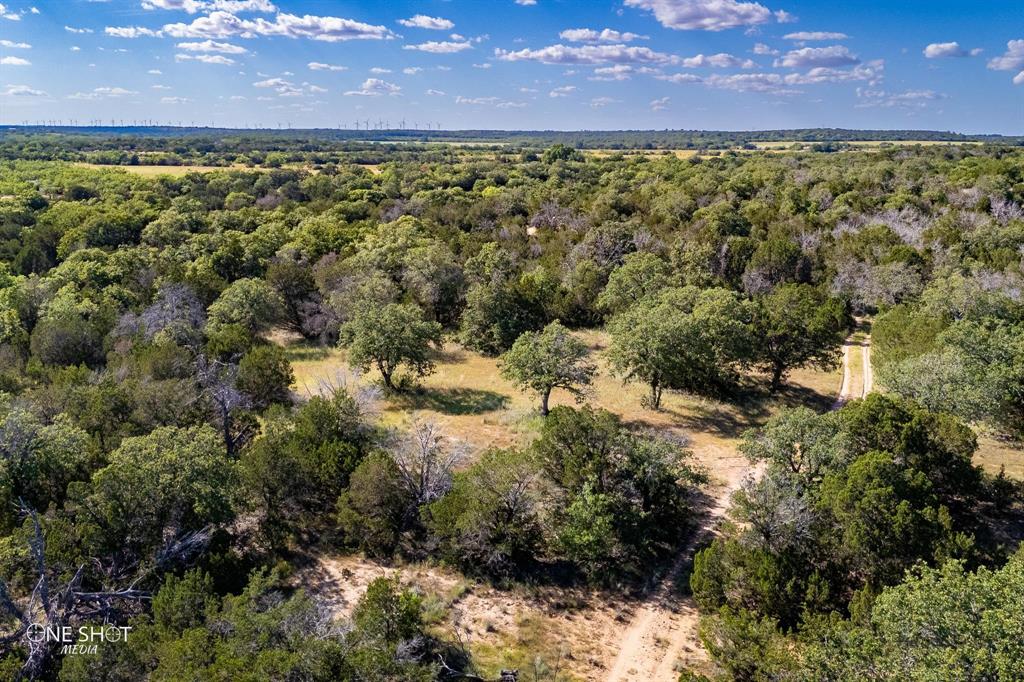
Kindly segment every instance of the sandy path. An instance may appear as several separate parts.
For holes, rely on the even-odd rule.
[[[728,471],[729,479],[714,493],[713,500],[705,512],[700,528],[685,545],[671,568],[637,610],[620,641],[618,653],[605,678],[606,682],[675,682],[678,678],[677,664],[689,666],[708,662],[707,655],[698,639],[699,614],[692,597],[677,594],[676,583],[681,574],[691,564],[696,549],[713,533],[726,513],[732,496],[748,476],[758,477],[762,469],[759,465]],[[849,338],[843,345],[843,377],[838,396],[831,409],[838,409],[850,399],[863,397],[870,391],[873,382],[870,361],[870,336],[861,345]],[[852,396],[850,361],[853,350],[858,344],[862,351],[864,379],[860,395]]]

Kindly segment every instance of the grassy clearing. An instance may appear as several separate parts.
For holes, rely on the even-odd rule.
[[[609,336],[601,330],[577,333],[591,350],[600,368],[588,403],[611,411],[631,425],[684,436],[700,461],[721,479],[729,480],[732,471],[745,465],[733,449],[742,431],[760,424],[781,407],[806,404],[825,411],[834,398],[841,381],[841,371],[796,370],[792,373],[788,387],[771,397],[763,390],[763,377],[752,378],[743,397],[737,402],[725,402],[672,392],[663,397],[663,409],[656,412],[640,406],[646,388],[635,384],[626,384],[611,375],[602,356]],[[416,391],[388,397],[380,405],[382,422],[402,426],[414,415],[439,422],[449,434],[464,440],[475,449],[520,445],[530,441],[540,423],[537,398],[521,392],[500,377],[498,361],[449,343],[435,356],[436,372],[424,379]],[[351,381],[353,375],[345,360],[345,350],[315,347],[279,336],[274,339],[286,347],[296,377],[294,388],[300,396],[318,393],[323,382]],[[552,405],[575,405],[570,395],[557,390],[552,396]],[[376,371],[356,381],[377,382]]]
[[[216,166],[186,165],[175,166],[171,165],[110,165],[75,162],[75,166],[94,169],[117,169],[145,177],[155,177],[165,175],[180,177],[190,173],[202,173],[231,170],[260,170],[243,166],[222,167]]]

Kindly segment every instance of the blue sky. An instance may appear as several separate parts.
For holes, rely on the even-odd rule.
[[[118,120],[232,126],[353,127],[356,120],[446,128],[559,129],[753,129],[805,127],[912,128],[1024,134],[1024,3],[1007,0],[863,0],[844,2],[789,0],[400,0],[385,2],[321,0],[5,0],[0,5],[0,122]]]

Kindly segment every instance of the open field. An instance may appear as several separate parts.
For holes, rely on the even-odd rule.
[[[110,165],[75,162],[75,166],[86,168],[111,170],[116,169],[122,170],[145,177],[154,177],[164,175],[179,177],[191,173],[202,173],[215,171],[236,170],[260,170],[241,166],[230,167],[214,166],[182,165],[178,166],[172,165]]]

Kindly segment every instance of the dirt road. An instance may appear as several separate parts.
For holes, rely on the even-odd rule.
[[[726,514],[732,495],[748,477],[760,476],[760,467],[751,467],[744,471],[739,471],[712,493],[712,501],[704,512],[700,527],[686,544],[668,572],[638,607],[622,637],[618,653],[605,678],[606,682],[675,682],[678,678],[677,663],[687,667],[707,663],[707,655],[698,639],[699,615],[692,597],[678,594],[676,582],[690,565],[696,549],[715,533],[719,523]],[[838,396],[831,409],[838,409],[849,400],[866,396],[874,384],[870,358],[870,336],[861,341],[848,338],[843,347],[843,377]],[[861,352],[863,381],[852,381],[851,359],[858,347]]]

